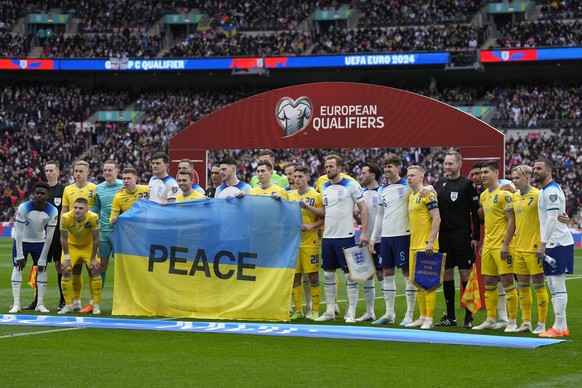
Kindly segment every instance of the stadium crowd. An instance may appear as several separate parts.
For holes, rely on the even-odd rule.
[[[482,8],[485,2],[482,0],[469,0],[462,2],[455,0],[431,0],[422,2],[411,0],[392,0],[388,1],[382,0],[359,0],[352,2],[352,7],[359,10],[360,14],[358,26],[367,27],[395,26],[408,25],[439,25],[455,23],[466,23],[470,22],[472,17]]]
[[[429,26],[402,27],[394,29],[369,28],[357,30],[335,30],[327,33],[323,33],[314,40],[316,42],[311,54],[324,54],[370,52],[420,51],[454,50],[476,48],[482,44],[484,39],[485,28],[467,24],[465,25]]]
[[[162,47],[161,39],[160,35],[132,34],[126,29],[127,33],[109,34],[55,34],[45,39],[43,45],[42,57],[49,58],[96,58],[129,57],[141,58],[146,57],[155,57]]]
[[[540,13],[538,17],[540,20],[555,19],[571,19],[578,18],[582,17],[582,8],[578,1],[568,1],[545,0],[535,2],[537,3],[542,3],[540,9]]]
[[[563,22],[555,20],[544,20],[540,21],[529,21],[520,23],[513,26],[508,24],[502,28],[496,41],[496,47],[505,48],[523,48],[546,47],[577,46],[582,44],[582,25],[579,21],[569,22]]]
[[[572,120],[577,126],[581,126],[582,86],[575,82],[562,82],[549,83],[531,82],[526,84],[498,86],[487,91],[484,97],[485,103],[494,105],[498,108],[492,121],[495,126],[522,128],[537,128],[541,122],[560,120]]]
[[[0,16],[0,31],[10,31],[19,18],[29,12],[47,12],[51,9],[70,12],[81,19],[77,32],[69,31],[65,35],[41,33],[39,39],[45,57],[102,57],[115,56],[154,57],[164,50],[164,57],[197,57],[263,55],[293,55],[409,51],[468,50],[480,47],[492,31],[486,24],[482,26],[471,24],[471,18],[486,4],[482,0],[413,2],[409,0],[375,1],[354,0],[345,4],[334,1],[293,2],[288,0],[242,2],[234,1],[174,1],[166,0],[154,3],[137,0],[125,1],[55,1],[44,2],[29,1],[19,8],[14,1],[3,1]],[[581,27],[579,20],[562,20],[563,16],[578,15],[579,8],[571,2],[549,2],[541,6],[541,19],[501,26],[494,46],[506,48],[552,46],[569,46],[582,44]],[[160,36],[145,32],[165,15],[177,12],[200,12],[209,16],[210,24],[178,32],[173,46],[165,47],[163,20]],[[355,28],[346,28],[345,24],[310,21],[311,30],[298,29],[299,24],[317,9],[337,9],[341,7],[359,9],[359,22]],[[5,35],[0,42],[0,55],[14,57],[26,56],[30,49],[31,36],[19,34]],[[245,30],[272,31],[256,35],[240,33]],[[233,27],[232,32],[224,33],[223,27]],[[52,29],[39,26],[39,32]]]

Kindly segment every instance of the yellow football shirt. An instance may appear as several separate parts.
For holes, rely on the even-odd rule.
[[[538,210],[538,201],[540,190],[533,186],[527,193],[521,194],[518,190],[513,196],[513,208],[515,216],[516,226],[515,236],[513,240],[515,244],[514,247],[516,251],[531,252],[536,252],[541,242],[540,229],[540,224]]]
[[[272,185],[266,188],[260,187],[262,186],[257,186],[251,189],[248,194],[250,195],[269,196],[274,195],[272,194],[277,193],[281,195],[282,199],[283,199],[287,200],[288,198],[287,191],[279,186],[275,184],[272,184]]]
[[[60,230],[68,232],[68,240],[69,244],[78,247],[84,247],[90,245],[93,241],[92,232],[95,230],[99,230],[99,216],[95,213],[88,211],[83,220],[79,222],[76,219],[73,211],[69,211],[61,216]]]
[[[192,190],[194,191],[189,195],[188,196],[184,196],[183,192],[182,192],[176,196],[176,202],[181,202],[193,200],[197,199],[206,198],[203,194],[196,190]]]
[[[423,197],[419,193],[410,193],[408,203],[411,236],[410,234],[410,250],[424,250],[431,235],[432,223],[432,218],[429,212],[433,209],[438,209],[438,204],[436,196],[433,194]],[[438,238],[435,238],[434,243],[434,251],[438,250]]]
[[[76,199],[81,198],[87,199],[88,203],[88,208],[91,209],[95,205],[96,201],[96,185],[92,183],[88,182],[84,186],[80,188],[74,183],[69,185],[65,187],[63,194],[62,201],[62,206],[68,206],[70,211],[71,210]]]
[[[313,188],[309,187],[305,193],[301,193],[297,190],[290,191],[288,195],[290,201],[306,202],[312,206],[319,207],[323,207],[322,195]],[[303,232],[302,233],[301,247],[319,247],[319,239],[318,228]],[[310,224],[316,222],[318,218],[318,216],[312,212],[302,208],[302,220],[303,224]]]
[[[509,211],[513,211],[512,193],[501,189],[498,186],[495,190],[491,191],[487,189],[480,194],[480,202],[483,208],[484,216],[485,235],[483,248],[490,249],[500,249],[504,239],[508,223],[505,212]]]
[[[124,188],[117,193],[114,197],[112,205],[111,213],[111,217],[118,216],[122,213],[128,211],[132,207],[134,203],[140,199],[144,198],[145,199],[149,198],[149,187],[146,185],[137,185],[135,190],[133,192],[129,192]]]

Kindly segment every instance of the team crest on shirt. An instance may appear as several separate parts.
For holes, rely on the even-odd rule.
[[[556,202],[558,198],[557,194],[551,194],[549,197],[550,201],[552,202]]]
[[[510,203],[512,200],[512,196],[508,196],[510,195],[506,196],[505,195],[505,199],[507,203]]]
[[[399,187],[398,190],[398,195],[399,197],[403,197],[404,195],[405,189],[403,187]]]
[[[453,202],[457,200],[458,196],[458,192],[451,192],[450,195],[450,197]]]
[[[61,204],[61,198],[54,198],[54,205],[56,206],[60,206]]]

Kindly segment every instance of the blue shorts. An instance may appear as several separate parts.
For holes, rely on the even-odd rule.
[[[557,263],[553,266],[551,266],[544,260],[542,266],[543,264],[544,275],[548,276],[566,274],[573,274],[574,254],[574,245],[569,245],[567,246],[557,246],[553,248],[546,249],[546,255],[551,257],[555,259]]]
[[[345,273],[349,272],[348,268],[343,250],[345,248],[351,247],[356,245],[354,236],[347,238],[340,238],[336,239],[324,238],[322,240],[322,268],[325,270],[334,270],[341,268]]]
[[[382,270],[382,260],[378,252],[381,246],[379,242],[374,244],[374,248],[376,251],[376,253],[372,254],[372,256],[376,270]]]
[[[112,255],[114,252],[113,248],[114,234],[112,233],[102,233],[101,235],[100,233],[99,250],[99,255],[98,253],[99,258],[105,258],[109,259]]]
[[[386,269],[397,268],[402,268],[408,270],[409,266],[410,236],[409,234],[404,236],[388,237],[382,237],[380,251],[379,255],[381,259],[382,268]]]
[[[43,248],[44,244],[43,242],[36,243],[22,242],[23,255],[26,260],[29,254],[31,256],[35,265],[37,265],[39,259]],[[12,257],[13,255],[13,265],[16,266],[17,260],[16,241],[13,244]]]

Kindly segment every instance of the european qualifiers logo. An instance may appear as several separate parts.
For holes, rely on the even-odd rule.
[[[285,132],[285,137],[290,137],[303,130],[307,127],[311,120],[313,112],[313,106],[311,100],[307,97],[303,96],[294,100],[289,97],[284,97],[279,100],[276,106],[276,114],[277,122]]]

